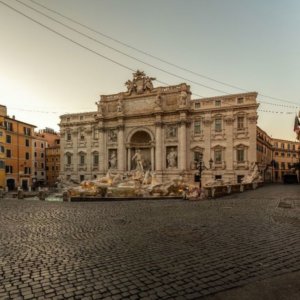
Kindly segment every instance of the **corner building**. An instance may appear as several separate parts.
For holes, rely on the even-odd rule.
[[[125,173],[136,169],[138,161],[136,153],[140,154],[144,170],[154,171],[158,180],[165,181],[180,175],[186,180],[193,181],[198,171],[197,166],[201,160],[205,170],[202,175],[202,181],[214,179],[223,179],[235,182],[240,181],[247,172],[252,162],[256,162],[256,149],[257,93],[249,93],[191,100],[191,94],[190,87],[184,83],[179,85],[153,88],[152,79],[139,70],[133,74],[133,79],[126,82],[127,92],[121,92],[117,94],[101,96],[100,101],[96,103],[98,110],[91,112],[61,115],[60,119],[61,145],[61,170],[60,174],[63,179],[73,179],[79,181],[86,179],[92,179],[106,174],[109,170],[113,173]]]

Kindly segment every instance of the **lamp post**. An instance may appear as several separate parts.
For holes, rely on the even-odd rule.
[[[199,187],[201,190],[202,184],[201,186],[202,169],[203,171],[202,166],[202,159],[198,162],[198,166],[199,178]]]

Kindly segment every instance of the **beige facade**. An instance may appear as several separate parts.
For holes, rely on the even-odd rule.
[[[284,174],[288,173],[294,164],[295,164],[299,163],[300,159],[300,147],[299,142],[295,142],[286,140],[278,139],[273,139],[272,143],[273,143],[274,152],[273,156],[274,162],[274,181],[277,182],[282,182]]]
[[[165,181],[180,175],[188,181],[194,181],[194,176],[198,173],[197,162],[202,161],[204,170],[202,174],[203,181],[219,178],[235,182],[240,180],[248,171],[251,163],[256,162],[256,149],[257,93],[248,93],[192,100],[190,87],[184,83],[179,85],[153,88],[152,79],[146,76],[143,72],[137,71],[131,80],[126,81],[127,92],[102,96],[97,105],[97,110],[92,112],[62,115],[60,123],[61,137],[61,177],[65,179],[73,179],[79,181],[86,179],[92,179],[110,172],[121,173],[139,169],[152,171],[160,181]]]
[[[273,182],[274,180],[274,162],[273,157],[274,153],[273,148],[273,139],[263,130],[259,127],[257,127],[257,160],[258,168],[265,183],[266,182]]]

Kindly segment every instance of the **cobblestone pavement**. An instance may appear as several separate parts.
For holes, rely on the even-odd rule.
[[[233,195],[216,200],[193,202],[175,200],[81,203],[46,202],[30,200],[4,199],[0,200],[0,299],[197,299],[232,288],[300,270],[300,185],[265,186],[257,190]]]

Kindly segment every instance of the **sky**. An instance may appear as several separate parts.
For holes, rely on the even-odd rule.
[[[295,115],[300,109],[300,41],[299,36],[300,26],[300,1],[296,0],[186,0],[49,0],[0,0],[0,104],[6,105],[10,116],[14,115],[19,120],[36,125],[39,130],[47,127],[59,130],[59,116],[66,113],[77,113],[96,110],[95,102],[99,100],[100,95],[117,93],[127,90],[123,83],[132,78],[133,70],[143,70],[146,74],[170,85],[185,82],[190,85],[193,99],[252,91],[258,92],[259,114],[258,125],[270,135],[275,138],[295,140],[293,129]],[[124,43],[166,61],[193,72],[185,71],[124,46]],[[69,26],[68,28],[31,9],[31,7]],[[95,30],[89,30],[63,17],[64,16]],[[139,60],[135,60],[103,45],[104,44]],[[70,29],[84,32],[85,36]],[[154,82],[155,87],[162,83]],[[107,36],[100,35],[97,31]]]

